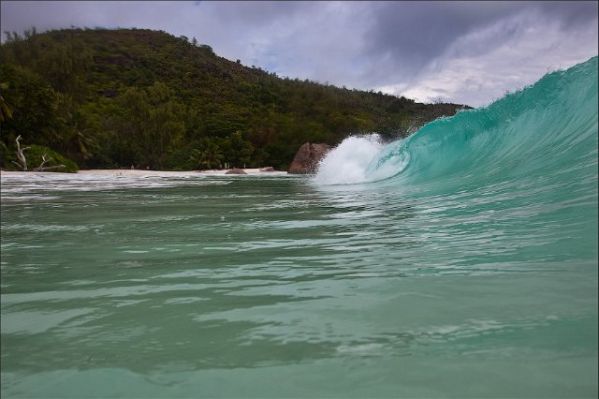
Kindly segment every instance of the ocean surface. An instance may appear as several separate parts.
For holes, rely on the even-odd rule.
[[[193,174],[109,174],[2,173],[1,206],[1,397],[80,398],[320,397],[591,398],[598,395],[598,326],[597,57],[568,70],[549,74],[533,86],[507,96],[492,105],[433,122],[408,139],[384,144],[377,135],[350,137],[326,157],[316,177],[275,174],[224,176]]]

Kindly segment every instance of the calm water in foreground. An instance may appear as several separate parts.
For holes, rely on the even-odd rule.
[[[597,397],[597,305],[596,192],[560,206],[525,204],[525,196],[505,195],[500,182],[482,192],[467,190],[440,197],[411,195],[383,186],[321,187],[304,177],[228,176],[131,177],[6,173],[2,175],[1,336],[2,397],[493,397]]]

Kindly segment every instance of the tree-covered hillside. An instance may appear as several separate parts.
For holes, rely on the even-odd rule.
[[[192,169],[228,166],[272,166],[286,168],[299,146],[306,141],[336,144],[349,134],[376,131],[388,137],[406,135],[410,128],[437,117],[455,113],[459,106],[451,104],[428,105],[379,93],[351,90],[294,79],[282,79],[271,73],[217,56],[210,47],[184,37],[175,37],[164,32],[141,30],[68,29],[38,34],[31,30],[22,35],[6,33],[7,39],[0,49],[0,150],[3,168],[13,168],[15,138],[21,134],[24,144],[45,146],[76,161],[79,166],[87,168],[130,167],[158,169]]]

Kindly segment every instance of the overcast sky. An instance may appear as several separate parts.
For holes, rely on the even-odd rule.
[[[240,59],[247,66],[256,65],[282,76],[326,82],[350,88],[371,89],[427,102],[441,100],[477,106],[485,105],[509,91],[513,91],[535,82],[547,72],[568,67],[597,55],[598,39],[597,1],[543,2],[286,2],[106,2],[49,2],[3,1],[1,5],[1,31],[22,31],[34,25],[40,31],[72,26],[83,27],[133,27],[163,30],[178,36],[184,35],[211,46],[217,54],[232,60]]]

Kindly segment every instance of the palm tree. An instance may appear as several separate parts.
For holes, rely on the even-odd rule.
[[[4,122],[9,119],[12,118],[12,111],[7,103],[3,97],[1,93],[0,94],[0,123]],[[4,90],[8,88],[8,84],[6,83],[0,83],[0,89]]]
[[[208,138],[203,138],[200,142],[199,148],[192,150],[192,161],[202,169],[211,169],[221,167],[224,157],[220,148],[217,143],[212,140]]]

